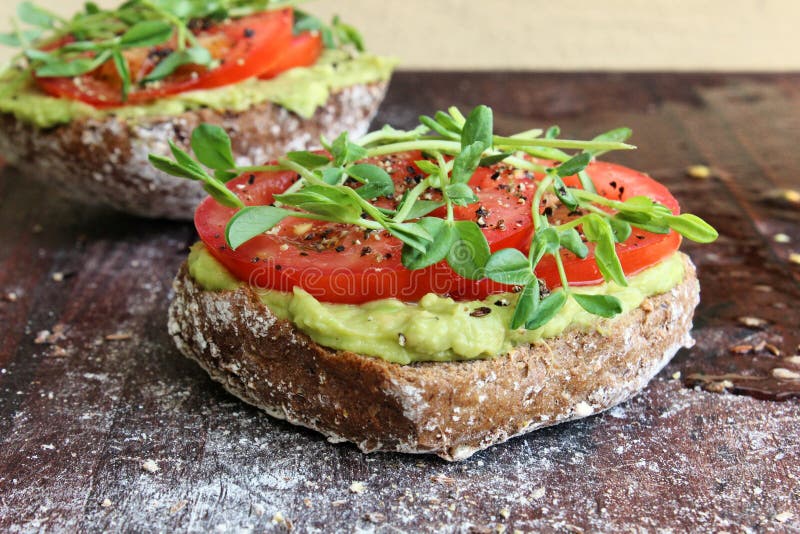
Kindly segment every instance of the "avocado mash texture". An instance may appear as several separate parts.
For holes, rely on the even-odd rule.
[[[585,311],[571,298],[551,322],[536,330],[511,330],[509,326],[516,299],[516,293],[493,295],[483,301],[459,302],[429,293],[415,304],[388,299],[358,305],[323,303],[298,287],[291,293],[271,290],[257,289],[260,299],[278,318],[288,320],[319,344],[330,348],[350,351],[402,364],[420,361],[451,361],[489,358],[508,352],[516,345],[537,342],[543,339],[557,336],[568,329],[601,330],[608,322]],[[645,298],[668,291],[683,279],[684,269],[680,252],[627,279],[630,286],[623,287],[611,282],[594,286],[571,288],[575,292],[612,295],[620,299],[626,312],[638,307]],[[189,273],[204,289],[213,291],[234,290],[243,284],[210,254],[201,242],[192,247],[188,260]],[[470,315],[476,308],[487,307],[492,312],[478,317]],[[510,304],[499,307],[498,302]]]
[[[352,85],[388,80],[396,63],[394,59],[364,53],[353,57],[342,51],[333,50],[324,52],[315,65],[291,69],[269,80],[249,79],[239,83],[212,89],[189,91],[141,105],[132,105],[109,109],[98,109],[81,102],[49,96],[38,89],[29,75],[10,68],[0,75],[0,113],[12,114],[20,121],[33,124],[41,128],[49,128],[81,118],[102,118],[111,115],[130,120],[159,116],[169,116],[200,108],[238,112],[267,101],[275,103],[305,118],[311,117],[317,109],[327,101],[330,93]]]

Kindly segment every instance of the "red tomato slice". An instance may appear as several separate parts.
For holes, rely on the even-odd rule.
[[[412,303],[428,293],[448,295],[457,300],[475,300],[512,289],[488,280],[472,281],[456,275],[445,262],[418,271],[408,271],[401,263],[402,242],[384,232],[367,232],[351,226],[289,218],[269,233],[255,238],[233,251],[226,246],[224,235],[225,226],[236,210],[227,208],[208,197],[196,210],[195,223],[201,239],[212,254],[236,276],[254,286],[287,291],[299,286],[323,302],[357,303],[392,297]],[[530,205],[536,182],[530,175],[517,175],[500,167],[478,169],[469,184],[481,200],[477,204],[453,210],[457,219],[478,221],[493,251],[508,247],[528,250],[532,229]],[[637,171],[606,163],[593,163],[588,170],[602,195],[623,199],[644,194],[678,212],[677,202],[662,185]],[[633,274],[657,262],[677,250],[680,240],[676,233],[661,235],[636,230],[626,243],[617,246],[625,273]],[[228,184],[247,206],[272,204],[273,195],[283,191],[296,180],[296,175],[288,171],[240,176]],[[379,163],[387,167],[394,179],[398,197],[422,174],[412,162],[421,158],[419,152],[382,158]],[[591,256],[582,261],[566,251],[563,256],[569,280],[577,285],[603,282]],[[542,261],[536,273],[552,288],[560,284],[554,261]],[[390,207],[392,202],[381,200],[382,207]],[[562,222],[571,218],[565,213]]]
[[[82,76],[70,78],[36,78],[36,82],[43,91],[57,97],[79,100],[100,108],[143,103],[162,97],[196,89],[207,89],[232,84],[258,75],[270,68],[291,41],[293,14],[291,8],[260,13],[229,21],[198,34],[198,38],[221,64],[211,70],[189,66],[181,68],[164,80],[142,87],[134,86],[126,101],[122,100],[119,77],[110,63]],[[126,54],[131,64],[131,72],[140,79],[156,65],[149,58],[154,55],[152,50],[141,49],[137,58],[136,53]]]
[[[470,300],[511,289],[487,280],[473,281],[457,276],[444,262],[419,271],[408,271],[401,264],[402,243],[385,232],[369,232],[349,226],[288,217],[269,234],[256,237],[233,252],[225,245],[224,228],[235,211],[208,198],[197,208],[195,223],[201,238],[214,256],[238,277],[256,286],[289,291],[298,285],[322,301],[360,303],[378,299],[394,297],[413,302],[428,293],[448,294],[461,300]],[[532,225],[525,193],[512,186],[510,174],[495,176],[491,169],[478,169],[470,183],[482,201],[478,204],[457,210],[454,215],[460,220],[479,220],[492,250],[522,246],[529,241]],[[274,194],[284,191],[297,177],[289,171],[242,176],[229,182],[229,187],[248,205],[270,204]],[[420,152],[389,156],[373,162],[384,165],[395,180],[397,198],[423,176],[413,161],[421,159]],[[533,179],[523,178],[516,181],[533,189]],[[383,199],[379,204],[389,208],[395,202]]]
[[[270,79],[283,72],[292,68],[309,66],[314,64],[322,52],[324,47],[321,35],[317,32],[304,32],[293,37],[288,47],[284,50],[273,64],[265,71],[260,74],[259,78],[264,79]]]
[[[664,205],[677,215],[681,212],[678,203],[665,186],[646,175],[632,169],[606,162],[594,162],[587,169],[599,193],[607,198],[622,200],[637,196],[646,196],[655,201]],[[633,275],[651,266],[675,252],[680,247],[681,235],[673,231],[667,234],[656,234],[634,228],[631,236],[626,242],[615,245],[625,275]],[[586,258],[580,259],[568,251],[563,251],[562,256],[568,281],[573,286],[601,284],[604,280],[594,260],[593,250],[595,244],[587,243],[591,252]],[[548,287],[561,287],[554,258],[547,255],[536,268],[537,275],[547,283]],[[578,177],[570,177],[564,181],[569,186],[576,187],[579,183]]]

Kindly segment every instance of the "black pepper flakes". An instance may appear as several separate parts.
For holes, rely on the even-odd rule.
[[[245,28],[243,34],[245,38],[251,38],[255,35],[255,31],[253,29],[249,28]]]
[[[339,245],[335,247],[335,251],[339,253],[343,252],[345,250],[345,246],[341,245]]]
[[[366,246],[364,247],[363,247],[360,254],[362,257],[367,255],[371,253],[372,251],[371,247],[367,246]]]
[[[477,308],[470,313],[471,318],[472,317],[483,317],[488,315],[492,312],[491,308],[484,306],[481,307]]]
[[[275,270],[278,271],[280,271],[282,268],[282,266],[278,264],[275,265]]]
[[[490,177],[492,180],[496,180],[500,177],[500,173],[499,171],[495,171]]]
[[[250,174],[247,182],[249,185],[253,185],[255,180],[256,176],[255,174]]]

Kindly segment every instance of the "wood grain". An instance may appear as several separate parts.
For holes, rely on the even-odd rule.
[[[616,531],[633,529],[795,531],[800,529],[800,407],[797,400],[774,402],[687,388],[675,373],[759,373],[761,364],[784,365],[777,355],[730,355],[731,345],[770,342],[785,355],[794,354],[800,341],[800,266],[789,262],[791,252],[800,252],[800,205],[767,198],[777,188],[800,189],[800,75],[421,73],[398,74],[377,122],[409,127],[418,115],[452,104],[466,107],[481,102],[494,106],[500,131],[559,123],[566,135],[587,136],[621,124],[633,127],[640,150],[610,158],[646,171],[670,186],[685,208],[706,218],[722,231],[720,241],[708,247],[685,246],[698,264],[703,296],[695,324],[696,348],[682,352],[641,396],[603,415],[538,432],[479,454],[469,461],[450,465],[432,458],[385,454],[365,456],[349,445],[331,445],[315,434],[272,419],[229,396],[174,349],[164,327],[171,280],[195,235],[188,224],[146,221],[72,204],[5,169],[0,177],[0,431],[0,531],[354,531],[496,531]],[[687,165],[709,164],[714,175],[706,181],[686,177]],[[741,317],[765,319],[763,327],[746,327]],[[62,328],[64,338],[35,343]],[[774,241],[776,232],[790,236],[789,244]]]

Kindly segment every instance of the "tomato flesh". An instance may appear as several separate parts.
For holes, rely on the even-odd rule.
[[[288,217],[273,232],[256,237],[232,252],[225,243],[224,228],[236,209],[223,207],[210,197],[197,208],[195,223],[201,238],[213,255],[239,278],[256,286],[287,291],[298,285],[320,300],[331,302],[360,303],[378,299],[395,297],[407,301],[415,301],[428,293],[447,294],[457,299],[468,300],[483,298],[489,294],[506,291],[511,288],[487,280],[471,281],[458,276],[444,263],[415,271],[406,270],[401,263],[402,242],[385,232],[364,232],[361,228]],[[492,250],[522,246],[529,241],[532,228],[528,206],[522,193],[510,187],[508,176],[492,180],[493,170],[478,169],[469,184],[481,197],[481,203],[455,211],[456,219],[476,221],[478,209],[486,210],[480,223]],[[297,177],[291,172],[273,172],[242,176],[229,182],[229,187],[248,205],[271,204],[273,195],[285,190]],[[412,187],[424,176],[414,162],[423,156],[418,153],[389,156],[373,162],[385,166],[395,181],[397,199],[406,188]],[[383,207],[392,207],[394,202],[383,199],[377,203]],[[533,186],[533,179],[522,178],[529,187]]]
[[[236,211],[208,198],[196,210],[195,223],[200,237],[211,253],[238,278],[257,287],[287,291],[299,286],[321,301],[358,304],[384,298],[395,298],[413,303],[428,293],[447,295],[457,300],[475,300],[513,289],[486,279],[478,281],[467,280],[454,273],[445,261],[424,269],[411,271],[401,265],[402,242],[385,232],[368,232],[352,226],[288,217],[276,228],[249,241],[236,250],[231,250],[225,243],[225,226]],[[515,247],[527,253],[533,228],[530,212],[537,176],[507,169],[501,165],[490,168],[479,168],[469,183],[479,199],[479,203],[453,209],[456,220],[475,220],[482,228],[492,251]],[[641,173],[610,163],[593,163],[588,169],[601,195],[624,200],[632,196],[645,195],[678,213],[678,204],[665,187]],[[634,274],[670,255],[679,247],[680,237],[674,233],[660,235],[635,229],[630,239],[616,246],[625,274]],[[292,172],[270,172],[240,176],[227,184],[246,205],[267,205],[273,203],[273,195],[285,191],[298,177]],[[394,178],[397,199],[406,188],[413,187],[423,175],[414,162],[422,157],[418,152],[390,156],[368,162],[384,166]],[[577,285],[599,284],[603,281],[591,254],[582,260],[565,250],[562,255],[569,281]],[[551,288],[561,285],[553,258],[544,258],[535,272]],[[376,203],[383,207],[394,207],[394,200],[382,199]],[[432,212],[431,216],[444,216],[444,209]],[[566,179],[568,185],[577,185],[577,178]],[[564,213],[562,223],[575,216]]]
[[[53,96],[81,101],[99,108],[116,107],[128,104],[139,104],[190,90],[207,89],[233,84],[269,71],[277,73],[274,66],[292,43],[293,12],[289,8],[259,13],[220,24],[197,34],[198,41],[205,46],[219,63],[215,68],[209,69],[193,65],[182,67],[163,80],[141,86],[135,83],[126,100],[122,99],[121,82],[113,65],[110,61],[90,73],[75,77],[35,77],[36,83],[45,92]],[[125,51],[134,82],[140,81],[155,67],[160,59],[159,54],[167,55],[172,48],[165,46],[154,48]],[[303,59],[310,58],[311,50]]]
[[[304,32],[293,37],[289,45],[279,56],[273,64],[259,75],[259,79],[270,79],[287,70],[298,67],[306,67],[314,64],[321,54],[324,47],[321,35],[317,32]]]
[[[676,215],[681,212],[677,201],[666,187],[646,175],[625,167],[605,162],[595,162],[589,166],[588,171],[599,193],[604,197],[623,201],[634,196],[646,196],[670,209]],[[624,242],[616,245],[616,251],[625,274],[629,276],[642,271],[674,253],[680,246],[681,236],[673,231],[667,234],[657,234],[634,228],[630,238]],[[568,282],[576,286],[601,284],[604,280],[595,262],[593,252],[594,244],[587,243],[591,253],[583,260],[566,250],[561,251]],[[554,258],[546,255],[537,267],[536,273],[550,288],[561,286]],[[571,187],[578,187],[580,182],[577,177],[569,177],[564,182]]]

